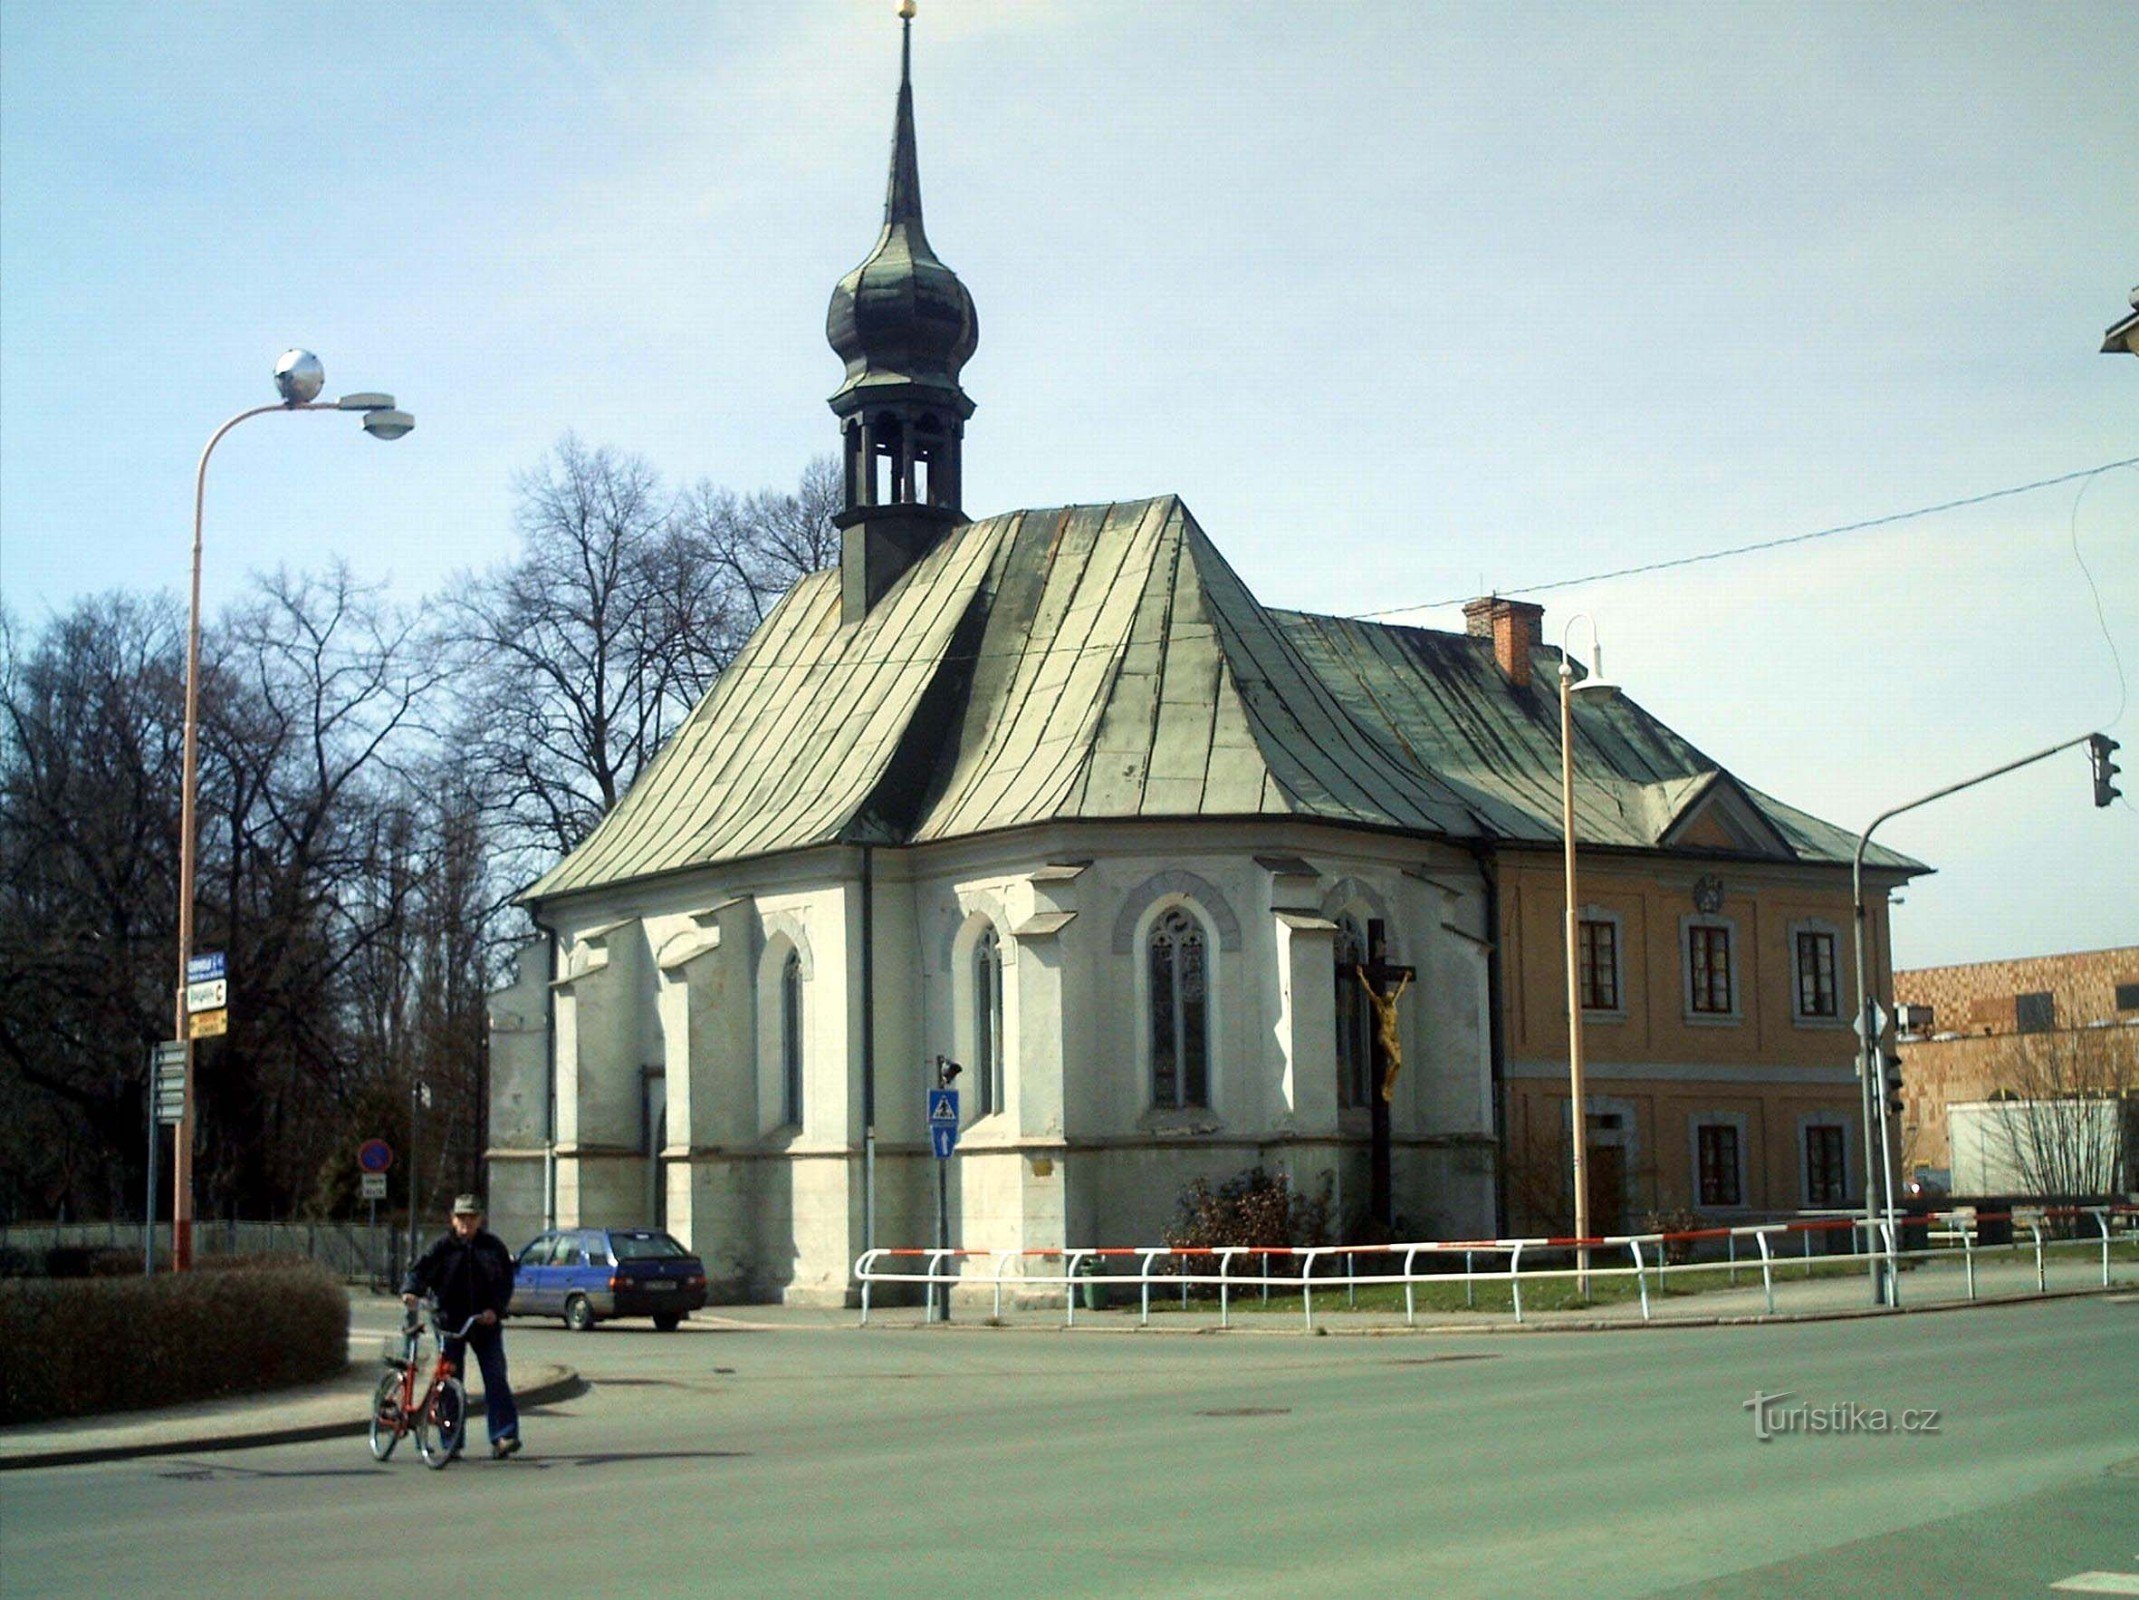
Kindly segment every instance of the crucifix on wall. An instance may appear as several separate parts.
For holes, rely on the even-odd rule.
[[[1391,1102],[1394,1084],[1402,1066],[1402,1047],[1397,1004],[1416,976],[1414,967],[1391,964],[1387,959],[1386,922],[1374,918],[1368,922],[1366,963],[1353,965],[1352,972],[1366,995],[1375,1023],[1372,1047],[1372,1088],[1367,1098],[1370,1117],[1370,1224],[1385,1239],[1393,1235],[1393,1211]]]

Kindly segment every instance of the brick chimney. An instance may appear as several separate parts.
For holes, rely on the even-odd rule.
[[[1531,680],[1531,652],[1541,645],[1543,606],[1495,596],[1471,600],[1463,608],[1469,636],[1492,639],[1495,662],[1515,687],[1527,687]]]

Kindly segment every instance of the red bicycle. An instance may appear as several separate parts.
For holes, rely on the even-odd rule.
[[[399,1336],[382,1355],[388,1366],[374,1393],[368,1435],[373,1458],[385,1462],[403,1436],[413,1431],[422,1461],[433,1470],[443,1469],[463,1449],[468,1408],[464,1386],[444,1357],[447,1338],[464,1339],[480,1317],[472,1315],[455,1334],[444,1335],[438,1327],[435,1303],[425,1302],[421,1320],[411,1311]],[[426,1382],[423,1371],[423,1334],[428,1327],[435,1353]]]

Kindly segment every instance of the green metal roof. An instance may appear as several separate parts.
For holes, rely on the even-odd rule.
[[[838,572],[812,574],[787,596],[640,780],[585,842],[525,894],[534,900],[691,867],[835,842],[921,843],[1058,820],[1286,816],[1454,839],[1541,845],[1559,841],[1557,653],[1540,649],[1530,685],[1517,688],[1495,666],[1489,639],[1264,608],[1246,589],[1177,498],[1012,513],[959,527],[904,575],[861,622],[841,626]],[[1585,843],[1653,850],[1695,809],[1720,802],[1755,855],[1846,865],[1855,837],[1749,789],[1623,696],[1576,710],[1577,833]],[[1886,869],[1925,871],[1907,857],[1875,848],[1868,859]]]

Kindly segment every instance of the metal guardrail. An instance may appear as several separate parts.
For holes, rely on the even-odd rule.
[[[346,1279],[380,1281],[397,1279],[404,1260],[399,1232],[383,1221],[374,1228],[358,1222],[274,1222],[210,1219],[195,1222],[194,1247],[199,1256],[302,1255]],[[143,1224],[136,1222],[64,1224],[40,1223],[0,1225],[0,1249],[34,1254],[59,1249],[131,1251],[138,1262],[144,1246]],[[158,1224],[154,1240],[158,1262],[169,1260],[171,1226],[166,1222]]]
[[[1007,1293],[1060,1289],[1064,1302],[1064,1326],[1075,1327],[1079,1292],[1090,1286],[1137,1291],[1141,1324],[1149,1323],[1154,1290],[1178,1290],[1185,1308],[1194,1289],[1217,1290],[1219,1326],[1229,1328],[1236,1294],[1299,1293],[1304,1327],[1314,1329],[1317,1296],[1355,1301],[1360,1288],[1398,1286],[1404,1290],[1404,1323],[1416,1325],[1418,1287],[1462,1282],[1469,1308],[1480,1284],[1507,1284],[1514,1322],[1524,1322],[1523,1287],[1557,1280],[1634,1279],[1643,1322],[1653,1320],[1652,1284],[1659,1294],[1674,1274],[1723,1272],[1731,1287],[1758,1270],[1766,1315],[1776,1315],[1776,1279],[1782,1271],[1885,1263],[1890,1305],[1899,1306],[1899,1264],[1962,1256],[1966,1299],[1978,1299],[1978,1256],[2020,1251],[2019,1232],[2029,1234],[2037,1293],[2048,1293],[2048,1253],[2065,1248],[2099,1251],[2101,1286],[2112,1285],[2112,1247],[2118,1240],[2139,1240],[2139,1205],[1976,1211],[1965,1209],[1914,1217],[1895,1214],[1877,1222],[1877,1238],[1863,1241],[1864,1219],[1851,1217],[1589,1238],[1554,1237],[1360,1246],[1096,1247],[1001,1252],[955,1248],[872,1248],[855,1262],[862,1325],[870,1320],[873,1290],[882,1285],[922,1285],[931,1317],[954,1288],[992,1290],[994,1317],[1001,1318]],[[1583,1251],[1610,1256],[1625,1253],[1627,1265],[1524,1266],[1525,1253]],[[1985,1246],[1980,1237],[1984,1222],[2009,1222],[2015,1242]],[[1814,1250],[1814,1241],[1844,1230],[1851,1232],[1850,1251]],[[1720,1241],[1723,1260],[1668,1259]],[[1242,1257],[1260,1258],[1255,1276],[1233,1271]],[[2054,1237],[2057,1222],[2075,1224],[2074,1237]],[[1922,1229],[1925,1245],[1906,1248],[1904,1237]],[[1381,1270],[1359,1270],[1362,1256]],[[1060,1270],[1033,1270],[1055,1261]]]

